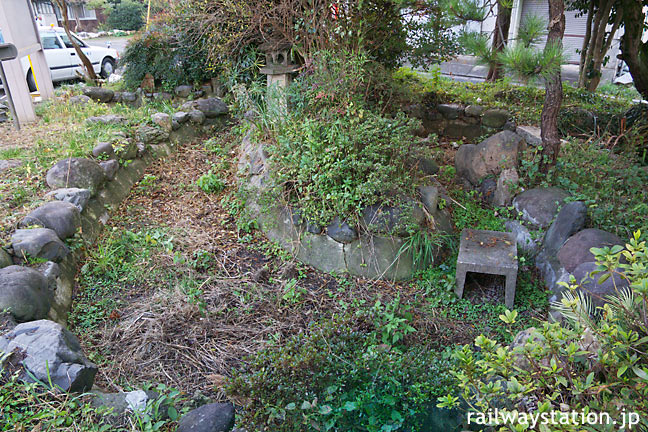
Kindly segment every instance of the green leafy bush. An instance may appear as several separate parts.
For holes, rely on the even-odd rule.
[[[147,73],[151,74],[155,78],[156,85],[160,85],[169,90],[181,84],[201,83],[217,74],[218,70],[210,66],[205,59],[205,52],[201,46],[193,43],[184,38],[184,33],[175,26],[161,23],[154,23],[149,30],[136,36],[129,42],[121,61],[126,67],[124,77],[126,87],[135,88],[139,86]]]
[[[402,342],[402,336],[410,331],[406,315],[395,302],[390,305],[375,305],[376,317],[348,317],[314,323],[306,333],[294,336],[280,346],[268,348],[255,356],[244,370],[235,374],[228,390],[230,394],[243,397],[250,401],[243,415],[242,424],[250,425],[253,430],[268,428],[274,431],[365,431],[376,432],[401,430],[415,425],[425,413],[431,400],[449,390],[451,382],[447,373],[449,362],[436,352],[421,347],[389,346],[393,341]]]
[[[275,143],[270,148],[272,176],[288,195],[289,201],[297,202],[307,220],[323,224],[327,223],[336,216],[352,217],[364,208],[387,196],[395,197],[398,193],[409,192],[413,185],[406,160],[413,142],[411,131],[416,123],[402,115],[391,118],[383,117],[370,111],[352,106],[335,118],[318,120],[300,117],[290,118],[275,136]]]
[[[565,323],[543,323],[541,327],[527,330],[527,338],[520,338],[509,348],[481,335],[474,341],[479,353],[466,345],[455,353],[459,367],[453,372],[462,390],[462,395],[473,411],[484,413],[493,408],[526,414],[530,411],[552,417],[551,413],[572,412],[586,412],[607,413],[618,424],[588,425],[587,430],[616,430],[623,422],[628,426],[629,413],[635,413],[635,420],[640,422],[639,431],[648,427],[648,358],[645,354],[648,349],[648,251],[645,242],[640,241],[640,232],[636,232],[624,251],[622,247],[592,249],[598,266],[592,274],[604,280],[612,275],[626,279],[634,292],[621,292],[608,298],[600,313],[593,314],[581,304],[583,296],[566,295],[561,304],[567,318]],[[579,416],[576,422],[555,422],[549,425],[524,428],[520,425],[511,424],[501,425],[500,431],[539,430],[583,431]],[[459,406],[459,398],[449,395],[440,399],[440,405],[450,407]],[[517,311],[502,314],[501,320],[513,324],[517,317]]]
[[[206,193],[210,193],[215,194],[220,192],[225,189],[226,185],[225,181],[218,177],[211,169],[208,172],[199,177],[195,184]]]
[[[143,13],[144,15],[144,6],[140,3],[130,0],[123,0],[115,6],[113,10],[111,10],[107,22],[110,27],[114,29],[125,30],[138,30],[143,27],[144,23]]]

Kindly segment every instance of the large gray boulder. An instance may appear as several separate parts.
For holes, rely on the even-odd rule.
[[[336,241],[340,243],[350,243],[355,240],[358,236],[357,231],[352,227],[345,221],[342,221],[339,217],[335,217],[331,223],[327,227],[327,233],[329,237]]]
[[[189,120],[188,113],[183,111],[178,111],[173,114],[172,120],[178,122],[179,124],[183,124]]]
[[[513,201],[513,206],[521,215],[523,220],[539,228],[546,228],[551,224],[559,209],[564,203],[569,194],[563,190],[558,188],[551,187],[549,188],[536,188],[527,190],[516,196]]]
[[[20,378],[28,382],[34,382],[32,377],[44,383],[50,382],[64,391],[77,392],[89,391],[92,387],[98,368],[84,356],[78,339],[60,324],[47,320],[38,320],[17,325],[13,330],[0,338],[0,351],[13,353],[24,370]]]
[[[234,427],[235,413],[232,403],[213,403],[204,405],[189,412],[180,419],[176,432],[229,432]]]
[[[62,160],[53,166],[47,173],[46,180],[51,189],[66,188],[74,188],[89,189],[94,195],[106,179],[103,169],[95,162],[91,160],[83,158],[72,158]]]
[[[61,188],[50,192],[45,195],[46,198],[53,199],[70,203],[76,206],[80,213],[84,209],[91,197],[91,192],[89,189],[71,188]]]
[[[204,113],[207,118],[214,118],[223,115],[227,114],[229,110],[226,104],[219,98],[209,98],[205,99],[200,99],[194,102],[194,108]]]
[[[81,223],[80,213],[77,207],[73,204],[62,201],[53,201],[45,204],[34,210],[30,213],[20,222],[19,226],[23,228],[34,226],[38,226],[51,229],[55,232],[60,239],[64,240],[70,237],[74,236]]]
[[[615,245],[622,245],[626,244],[616,235],[599,229],[591,228],[579,232],[569,238],[558,252],[557,257],[561,264],[567,271],[571,272],[577,268],[582,263],[595,261],[594,256],[590,251],[591,248],[611,247]]]
[[[544,247],[547,252],[553,255],[557,253],[567,240],[572,235],[583,229],[587,212],[587,207],[582,201],[576,201],[565,204],[552,224],[545,234],[544,241]]]
[[[482,125],[493,128],[499,128],[503,127],[510,118],[510,114],[507,110],[499,109],[489,109],[484,112],[482,116]]]
[[[98,87],[85,87],[83,90],[83,94],[88,97],[96,101],[104,103],[108,103],[113,99],[114,95],[114,91],[106,88]]]
[[[498,175],[504,169],[517,167],[518,163],[518,154],[524,144],[524,140],[518,135],[510,131],[502,131],[490,137],[478,145],[467,144],[460,147],[455,156],[455,164],[458,176],[465,178],[474,186],[479,185],[482,179],[489,175]]]
[[[48,228],[36,228],[32,229],[17,229],[11,238],[14,254],[19,257],[24,257],[40,258],[56,262],[60,261],[68,255],[70,251],[53,230]]]
[[[13,265],[0,269],[0,311],[8,310],[15,320],[21,322],[42,319],[46,317],[51,305],[52,297],[52,293],[49,287],[49,281],[43,274],[31,268]]]
[[[617,274],[609,277],[601,283],[598,282],[603,273],[592,275],[591,274],[597,267],[596,263],[592,262],[586,262],[579,265],[571,272],[579,286],[578,291],[588,294],[592,300],[594,306],[602,307],[607,301],[606,297],[619,294],[623,290],[627,289],[629,285],[628,281]]]

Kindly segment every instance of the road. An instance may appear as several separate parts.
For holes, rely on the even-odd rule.
[[[126,46],[131,36],[126,36],[124,37],[103,37],[85,40],[85,42],[91,46],[107,47],[108,43],[110,43],[110,47],[117,50],[120,55],[123,55]]]

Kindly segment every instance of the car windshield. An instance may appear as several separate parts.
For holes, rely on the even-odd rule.
[[[60,36],[63,41],[63,42],[67,48],[74,48],[73,44],[72,43],[68,37],[67,34],[63,33],[64,34],[60,34]],[[73,36],[74,39],[80,47],[84,47],[86,46],[84,42],[83,42],[79,39]]]

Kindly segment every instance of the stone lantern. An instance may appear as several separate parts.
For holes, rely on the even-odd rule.
[[[269,87],[276,83],[280,88],[285,88],[290,84],[293,74],[299,69],[299,65],[295,64],[292,60],[291,52],[292,44],[285,42],[267,42],[259,46],[260,50],[265,53],[266,61],[266,66],[260,69],[260,72],[267,75],[267,84]]]

